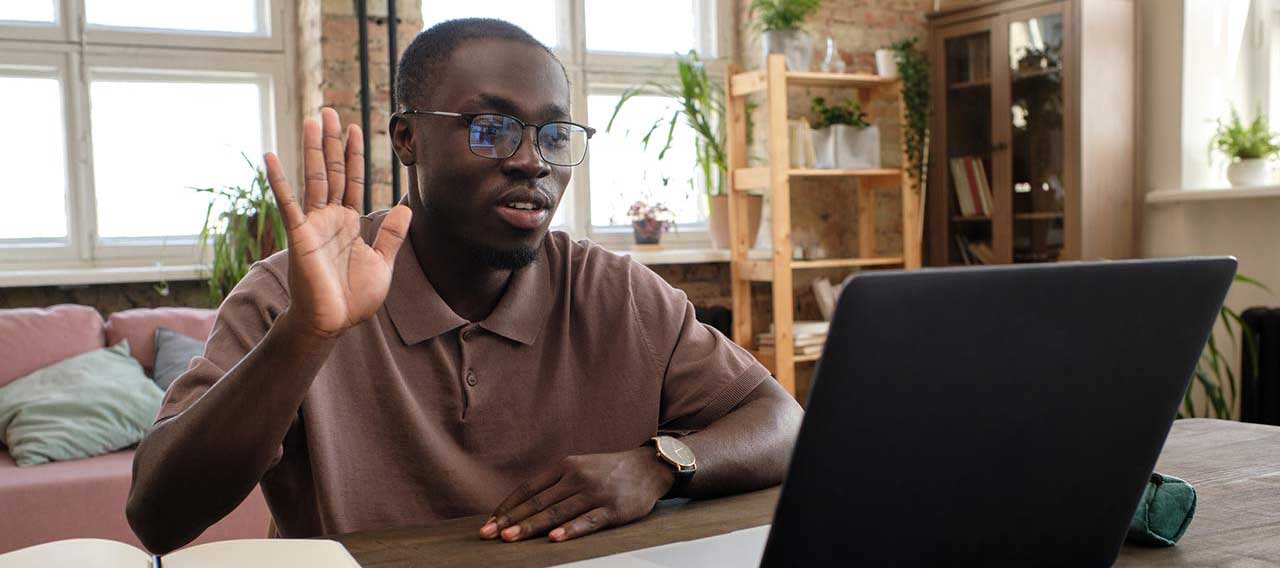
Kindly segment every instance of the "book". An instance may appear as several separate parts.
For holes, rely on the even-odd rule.
[[[820,354],[823,349],[823,345],[812,345],[814,346],[798,347],[794,349],[794,355],[803,355]],[[766,355],[773,354],[775,351],[773,347],[760,347],[759,352]]]
[[[793,347],[805,347],[813,345],[824,345],[827,336],[823,336],[819,337],[809,337],[793,341]],[[775,345],[774,339],[771,337],[757,339],[757,344],[762,347]]]
[[[103,539],[84,538],[57,541],[41,544],[0,555],[0,567],[11,568],[62,566],[89,566],[97,568],[148,568],[161,565],[165,568],[208,568],[226,566],[249,567],[360,568],[358,564],[342,544],[335,541],[318,539],[250,539],[213,542],[185,548],[157,558],[145,551],[129,544]]]
[[[971,257],[979,263],[989,265],[996,264],[993,250],[989,244],[984,242],[969,242],[967,248]]]
[[[990,216],[993,209],[993,200],[987,179],[983,162],[977,156],[964,156],[950,159],[954,187],[962,215],[967,217],[980,216]]]
[[[793,322],[792,327],[793,336],[798,338],[803,335],[826,334],[829,330],[829,321],[806,321],[802,320]],[[771,323],[767,334],[772,335],[775,327]]]
[[[969,242],[966,236],[962,234],[955,234],[955,238],[962,261],[963,261],[964,265],[970,265],[974,264],[969,252]]]

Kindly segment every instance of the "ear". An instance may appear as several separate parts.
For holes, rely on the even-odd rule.
[[[393,115],[390,120],[388,132],[392,143],[392,148],[400,162],[407,166],[411,166],[415,163],[414,138],[414,133],[408,121],[397,115]]]

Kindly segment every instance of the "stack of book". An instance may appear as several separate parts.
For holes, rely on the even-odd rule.
[[[962,215],[966,217],[989,217],[993,209],[993,200],[982,160],[976,156],[965,156],[949,160],[957,199]]]
[[[829,321],[795,321],[793,325],[794,353],[798,355],[813,355],[820,354],[824,346],[829,328]],[[760,352],[766,354],[772,354],[775,350],[775,342],[773,325],[769,331],[757,335],[756,343]]]

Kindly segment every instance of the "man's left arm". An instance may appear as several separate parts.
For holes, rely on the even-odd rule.
[[[564,541],[645,517],[674,484],[674,468],[659,458],[653,446],[645,446],[617,453],[570,456],[552,468],[518,487],[495,511],[480,533],[482,538],[515,541],[546,535],[553,541]],[[739,493],[776,485],[782,481],[802,417],[800,405],[770,377],[748,394],[736,407],[704,429],[681,439],[696,455],[697,471],[685,489],[686,497],[702,498]]]

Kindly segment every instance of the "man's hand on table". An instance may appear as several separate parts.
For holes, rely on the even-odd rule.
[[[481,538],[512,542],[548,534],[551,541],[560,542],[639,519],[648,514],[660,498],[669,491],[674,481],[674,470],[659,459],[652,448],[645,446],[630,451],[607,454],[593,454],[567,457],[554,467],[521,485],[499,505],[480,532]]]

